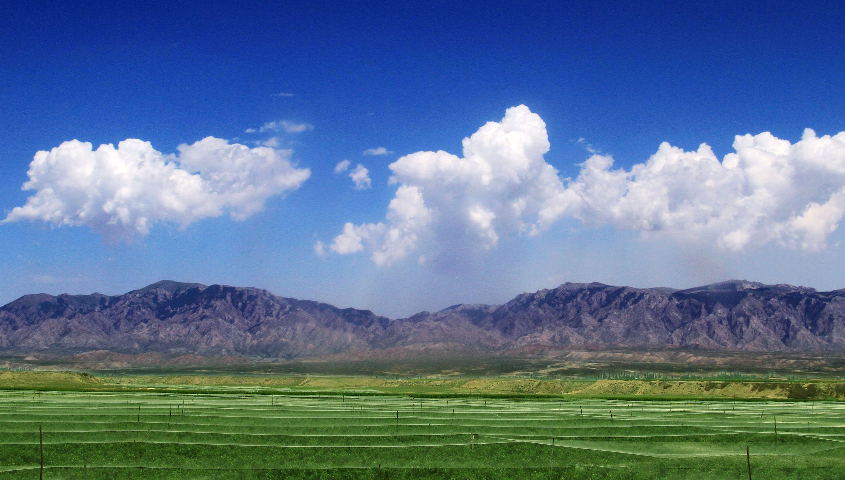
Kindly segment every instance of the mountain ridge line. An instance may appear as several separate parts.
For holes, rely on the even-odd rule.
[[[366,310],[336,307],[325,303],[277,296],[262,288],[162,281],[119,295],[67,295],[30,294],[0,307],[0,352],[19,354],[42,352],[73,354],[102,350],[133,354],[150,352],[278,359],[308,358],[365,351],[464,351],[494,353],[531,349],[692,348],[721,351],[768,352],[845,352],[845,289],[821,292],[809,287],[732,280],[686,289],[613,286],[600,283],[565,283],[553,288],[520,294],[502,305],[457,304],[435,312],[424,311],[403,319],[391,319]]]

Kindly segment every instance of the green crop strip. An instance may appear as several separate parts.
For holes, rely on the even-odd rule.
[[[43,440],[45,478],[109,479],[246,478],[568,478],[576,479],[747,478],[745,450],[748,446],[754,478],[839,478],[845,469],[845,403],[825,401],[650,400],[581,398],[415,397],[399,395],[269,395],[241,391],[234,393],[95,392],[0,390],[0,479],[34,478],[40,467],[40,445]]]

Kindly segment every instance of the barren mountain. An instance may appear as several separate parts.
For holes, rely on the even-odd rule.
[[[770,352],[845,352],[845,290],[818,292],[810,288],[731,281],[684,290],[617,287],[600,284],[565,284],[550,290],[523,294],[502,305],[457,305],[438,312],[423,312],[406,319],[388,319],[363,310],[341,309],[322,303],[279,297],[261,289],[164,281],[121,295],[27,295],[0,308],[0,352],[8,354],[48,353],[65,354],[100,351],[134,354],[143,353],[226,355],[256,358],[306,358],[354,352],[420,350],[434,348],[456,351],[493,352],[531,348],[584,349],[633,348],[699,348],[708,350]]]

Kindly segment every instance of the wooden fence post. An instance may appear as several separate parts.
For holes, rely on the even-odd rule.
[[[43,480],[44,458],[43,447],[43,434],[42,425],[39,425],[39,432],[40,454],[40,480]]]
[[[751,474],[750,457],[750,451],[748,445],[747,447],[747,460],[748,474],[749,480],[753,479],[752,478]]]

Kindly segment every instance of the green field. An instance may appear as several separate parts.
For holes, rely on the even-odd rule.
[[[168,391],[152,384],[145,393],[136,379],[132,391],[102,391],[0,390],[0,479],[37,478],[40,473],[39,427],[43,432],[44,478],[84,479],[237,478],[476,478],[651,479],[655,478],[748,479],[746,446],[750,452],[752,479],[842,478],[845,473],[845,404],[836,401],[730,400],[633,400],[554,396],[510,398],[500,396],[414,397],[363,389],[357,392],[336,389],[304,394],[294,388],[214,387],[207,393]]]

